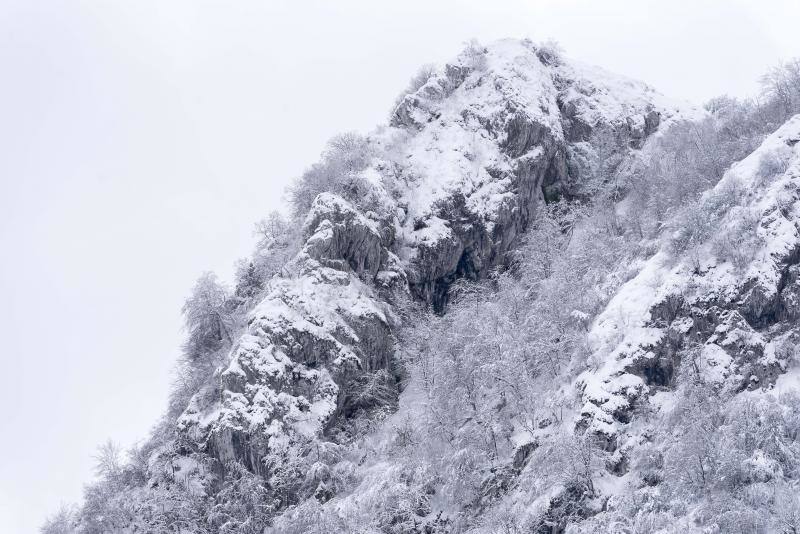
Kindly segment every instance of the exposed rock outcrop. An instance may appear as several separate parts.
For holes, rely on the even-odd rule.
[[[307,217],[305,225],[306,240],[303,252],[316,261],[337,266],[336,262],[344,262],[356,273],[370,279],[374,278],[381,266],[386,253],[381,235],[374,221],[370,221],[344,200],[330,193],[323,193],[316,198]]]
[[[222,462],[238,459],[256,473],[266,468],[259,461],[271,450],[294,441],[326,439],[327,432],[338,420],[367,407],[351,393],[369,385],[383,391],[392,387],[394,314],[390,302],[393,294],[410,295],[440,311],[446,307],[449,285],[458,278],[479,279],[502,263],[545,201],[544,188],[569,194],[570,143],[585,143],[595,127],[611,128],[618,133],[620,151],[636,148],[662,124],[697,114],[695,110],[666,100],[647,86],[588,67],[561,61],[543,61],[534,45],[526,41],[501,41],[483,50],[470,49],[401,100],[393,114],[390,127],[377,130],[369,139],[378,146],[392,146],[379,155],[362,174],[384,193],[380,215],[328,192],[317,196],[304,223],[304,244],[296,258],[268,284],[264,300],[250,313],[247,331],[235,344],[227,368],[220,371],[218,386],[196,394],[178,423],[182,434]]]
[[[563,61],[543,61],[532,43],[512,40],[498,42],[483,50],[470,50],[400,102],[393,116],[393,124],[412,128],[416,133],[403,150],[403,193],[399,204],[403,207],[401,257],[409,264],[408,277],[412,292],[441,311],[447,303],[447,286],[458,277],[477,277],[501,263],[506,253],[514,246],[547,196],[570,195],[578,178],[570,175],[569,155],[571,143],[587,141],[595,127],[616,131],[619,147],[637,147],[663,123],[699,116],[699,111],[667,100],[644,84],[612,75],[600,69]]]
[[[738,247],[727,251],[728,257],[713,254],[711,242],[721,236],[712,236],[696,256],[709,259],[698,268],[688,260],[674,264],[667,253],[660,252],[648,261],[638,275],[621,289],[595,323],[590,336],[601,368],[583,374],[578,381],[584,400],[580,425],[601,436],[614,448],[626,439],[625,432],[637,404],[648,402],[648,394],[673,387],[675,371],[681,358],[691,358],[696,377],[713,390],[737,391],[770,388],[785,370],[789,353],[783,348],[797,340],[800,334],[793,319],[797,317],[797,274],[800,261],[800,231],[796,222],[800,217],[800,153],[795,149],[784,171],[776,176],[763,177],[759,164],[764,155],[786,146],[800,134],[800,116],[795,116],[765,141],[759,149],[729,170],[714,190],[707,192],[705,199],[721,193],[735,181],[738,193],[736,203],[721,219],[719,232],[739,232],[739,219],[756,214],[758,222],[751,236],[736,235]]]

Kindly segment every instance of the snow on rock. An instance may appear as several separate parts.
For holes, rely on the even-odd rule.
[[[399,233],[405,248],[401,256],[407,264],[412,291],[441,310],[446,302],[446,288],[455,277],[474,276],[499,263],[527,226],[543,200],[543,185],[558,192],[574,179],[568,176],[568,144],[587,141],[594,128],[607,127],[617,132],[621,144],[637,147],[663,123],[699,117],[703,113],[689,105],[664,98],[647,85],[575,62],[545,56],[532,42],[508,39],[483,47],[471,46],[427,81],[422,87],[402,99],[391,118],[394,128],[383,132],[384,138],[393,134],[398,127],[412,131],[407,140],[397,151],[399,203],[403,210]]]
[[[203,391],[195,395],[179,421],[179,428],[203,448],[211,452],[223,463],[237,458],[257,473],[261,467],[259,461],[270,447],[291,437],[309,439],[320,437],[326,426],[332,421],[346,396],[341,389],[356,374],[388,368],[392,347],[389,311],[369,282],[382,267],[391,268],[390,255],[381,247],[381,236],[376,226],[342,199],[330,194],[322,194],[317,198],[306,220],[306,244],[290,265],[270,281],[265,297],[250,313],[247,331],[234,345],[227,368],[218,373],[220,391]]]
[[[739,390],[770,387],[785,369],[784,357],[776,356],[774,339],[790,337],[796,340],[799,332],[791,331],[791,323],[778,323],[783,319],[797,316],[798,290],[797,266],[800,256],[800,115],[793,117],[745,159],[731,167],[719,183],[702,197],[701,208],[715,209],[722,197],[734,204],[725,208],[714,234],[693,253],[700,257],[700,267],[686,255],[674,259],[666,248],[652,257],[635,278],[625,284],[593,323],[589,336],[597,367],[583,373],[576,382],[583,399],[581,425],[613,443],[628,424],[634,404],[644,400],[646,395],[671,386],[679,352],[696,355],[695,368],[711,387]],[[750,237],[741,235],[747,230],[741,222],[752,220]],[[767,159],[779,158],[779,166],[763,164]]]
[[[307,236],[304,252],[318,261],[345,261],[355,273],[365,273],[371,277],[375,276],[381,265],[382,238],[376,224],[362,215],[349,203],[343,199],[330,193],[322,193],[315,200],[306,218],[305,229]]]
[[[556,68],[556,84],[563,87],[560,94],[561,106],[569,120],[565,129],[567,137],[574,140],[585,139],[593,127],[599,124],[615,125],[627,130],[633,143],[638,146],[660,126],[666,126],[679,120],[696,120],[704,117],[704,112],[700,109],[663,96],[645,83],[608,72],[601,68],[575,61],[561,62]]]
[[[326,431],[348,412],[352,386],[365,374],[392,369],[394,315],[391,308],[392,294],[409,294],[441,311],[446,304],[449,285],[457,278],[479,278],[502,262],[541,207],[545,185],[566,192],[571,179],[568,163],[570,143],[588,143],[592,130],[601,126],[613,129],[623,149],[637,149],[662,123],[696,116],[696,109],[663,98],[646,85],[543,53],[529,41],[503,40],[486,47],[470,47],[397,105],[389,126],[376,129],[369,137],[377,155],[358,176],[378,192],[380,216],[356,200],[322,192],[313,202],[303,226],[304,241],[297,256],[269,282],[263,300],[251,311],[246,331],[234,345],[227,365],[215,375],[216,384],[196,393],[180,420],[179,429],[195,443],[223,462],[237,458],[253,471],[261,470],[260,458],[272,447],[293,437],[324,440]],[[604,402],[585,405],[612,430],[614,417],[647,387],[633,375],[611,387],[586,385],[587,396],[595,389]]]

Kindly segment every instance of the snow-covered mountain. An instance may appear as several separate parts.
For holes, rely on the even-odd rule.
[[[473,44],[443,68],[422,72],[398,100],[388,123],[364,137],[350,134],[334,140],[328,153],[294,186],[294,220],[268,239],[239,280],[237,290],[206,316],[187,362],[195,379],[148,443],[130,463],[90,489],[82,511],[63,520],[83,532],[489,532],[724,532],[737,521],[751,531],[772,531],[797,499],[774,504],[795,486],[800,447],[788,392],[796,390],[800,243],[800,116],[794,116],[762,141],[766,120],[757,127],[733,120],[750,112],[725,99],[704,110],[663,96],[645,84],[566,59],[557,50],[526,41],[504,40],[485,47]],[[772,425],[768,439],[742,445],[741,457],[722,458],[716,440],[744,399],[753,405],[770,404],[775,410],[749,411],[755,425]],[[716,399],[710,406],[691,402],[699,390]],[[759,517],[740,502],[769,510]]]
[[[374,206],[368,211],[330,192],[317,195],[304,222],[302,250],[291,261],[288,275],[270,280],[264,300],[250,313],[247,332],[235,343],[229,367],[221,373],[222,395],[206,405],[198,393],[179,421],[179,428],[221,461],[242,460],[251,470],[266,453],[272,440],[284,440],[292,433],[314,439],[346,412],[352,400],[346,384],[362,374],[389,369],[394,356],[392,329],[400,322],[392,317],[391,297],[382,297],[381,292],[406,291],[442,311],[450,284],[459,277],[481,278],[498,265],[520,237],[544,201],[544,191],[568,192],[572,184],[567,162],[572,143],[586,142],[593,128],[609,126],[622,143],[636,148],[659,127],[672,121],[699,116],[698,110],[663,98],[647,86],[591,68],[549,59],[530,43],[503,40],[484,50],[470,49],[401,100],[392,117],[392,127],[377,130],[372,141],[390,155],[376,158],[357,173],[373,186]]]

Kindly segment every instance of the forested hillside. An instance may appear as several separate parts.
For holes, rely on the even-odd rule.
[[[183,307],[187,335],[168,408],[142,445],[128,452],[109,444],[100,448],[97,479],[87,486],[83,503],[56,513],[42,528],[43,533],[634,533],[795,533],[800,531],[800,101],[800,60],[765,73],[762,94],[748,101],[721,96],[700,107],[667,98],[645,84],[570,60],[555,45],[505,39],[487,46],[473,43],[444,67],[423,67],[393,104],[387,122],[366,135],[342,133],[290,188],[287,215],[271,214],[257,225],[258,243],[251,257],[239,262],[232,288],[209,273],[200,279]]]

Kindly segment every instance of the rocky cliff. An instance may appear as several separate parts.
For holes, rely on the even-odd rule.
[[[699,237],[690,249],[668,244],[643,265],[638,275],[622,287],[593,325],[589,335],[599,368],[585,373],[578,381],[584,402],[581,424],[606,438],[610,448],[633,441],[626,432],[637,404],[650,403],[658,392],[656,409],[670,397],[676,386],[676,373],[682,358],[692,358],[692,365],[713,394],[769,389],[788,368],[792,349],[800,340],[796,322],[798,311],[797,265],[800,260],[800,232],[798,228],[800,161],[796,147],[800,138],[800,116],[795,116],[770,136],[753,153],[731,167],[715,187],[704,193],[696,209],[699,221],[687,213],[685,220],[677,221],[676,238],[687,231]]]
[[[570,160],[573,152],[591,150],[592,131],[602,128],[611,130],[621,150],[637,150],[648,136],[675,121],[696,117],[701,113],[687,105],[668,100],[644,84],[613,75],[599,69],[569,62],[529,42],[508,40],[485,47],[471,47],[398,102],[389,126],[380,128],[368,137],[371,144],[385,149],[360,172],[363,179],[375,185],[379,200],[373,212],[328,192],[317,196],[304,222],[302,248],[283,273],[270,280],[264,300],[249,314],[247,332],[235,343],[228,367],[219,373],[219,385],[198,393],[177,423],[195,445],[224,463],[237,459],[256,473],[264,470],[259,461],[276,443],[328,439],[328,430],[353,411],[363,377],[381,371],[395,372],[393,329],[399,324],[392,303],[409,295],[441,312],[445,309],[450,284],[458,278],[479,279],[502,264],[547,198],[571,195],[580,178]]]

